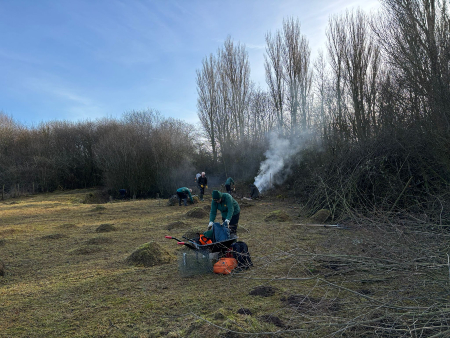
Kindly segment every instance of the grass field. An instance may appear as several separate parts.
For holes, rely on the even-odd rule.
[[[84,204],[96,190],[65,191],[0,201],[0,261],[4,266],[4,275],[0,277],[0,337],[236,337],[253,336],[266,337],[384,336],[427,336],[449,332],[449,272],[447,262],[448,234],[422,230],[409,232],[405,226],[378,223],[365,226],[348,220],[346,229],[325,228],[298,224],[306,221],[300,207],[293,200],[267,196],[257,201],[241,201],[241,214],[238,233],[240,239],[248,244],[254,267],[246,271],[224,275],[209,273],[190,276],[181,275],[178,266],[178,259],[185,249],[172,240],[164,239],[165,235],[180,236],[192,230],[206,230],[209,217],[189,218],[186,213],[196,207],[208,209],[211,199],[189,207],[167,206],[167,200],[154,199],[113,201],[101,204]],[[148,267],[132,265],[126,260],[139,246],[156,241],[171,259],[168,263]],[[287,219],[269,217],[282,213]]]

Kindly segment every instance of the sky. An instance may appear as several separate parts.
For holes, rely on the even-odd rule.
[[[31,127],[43,122],[58,120],[73,121],[97,120],[105,117],[121,119],[123,113],[150,109],[158,111],[164,116],[183,120],[190,123],[198,124],[197,107],[196,71],[201,69],[202,60],[210,54],[216,55],[229,35],[233,42],[244,44],[248,53],[251,70],[251,80],[262,89],[266,89],[264,67],[265,35],[281,29],[283,20],[292,17],[300,21],[302,34],[309,40],[313,59],[319,50],[326,50],[326,28],[330,15],[341,14],[347,9],[360,8],[368,12],[380,8],[377,0],[196,0],[0,0],[0,110],[18,123]]]

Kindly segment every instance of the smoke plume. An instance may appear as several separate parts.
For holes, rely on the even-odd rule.
[[[266,159],[261,163],[259,171],[254,183],[258,188],[260,192],[270,189],[273,184],[282,184],[290,173],[291,157],[301,150],[305,148],[306,140],[309,134],[303,133],[299,136],[298,134],[293,140],[282,137],[275,132],[269,133],[269,148],[265,153]]]

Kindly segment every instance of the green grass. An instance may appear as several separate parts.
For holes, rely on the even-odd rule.
[[[363,262],[361,258],[354,259],[334,257],[345,254],[352,257],[368,256],[361,250],[379,239],[370,239],[370,232],[357,228],[349,231],[293,225],[300,222],[294,203],[288,199],[266,198],[252,202],[252,208],[242,208],[238,235],[248,244],[254,265],[250,270],[225,276],[212,274],[181,277],[176,260],[154,267],[139,267],[127,263],[127,258],[143,244],[154,241],[173,256],[177,256],[184,250],[173,240],[164,239],[165,234],[179,237],[193,228],[207,229],[208,219],[187,218],[186,213],[194,207],[167,206],[165,200],[116,201],[99,206],[80,203],[91,189],[26,197],[0,203],[1,222],[0,227],[0,259],[5,263],[5,274],[0,280],[0,337],[198,337],[237,336],[232,332],[258,333],[263,337],[275,332],[280,336],[323,336],[344,327],[348,321],[361,315],[362,308],[368,320],[380,315],[377,300],[398,306],[411,306],[411,293],[403,299],[390,298],[388,290],[400,292],[399,282],[407,279],[410,272],[391,269],[381,272],[373,261]],[[293,220],[282,222],[263,220],[272,212],[281,210]],[[251,291],[260,286],[271,286],[276,292],[268,297],[250,295]],[[116,231],[97,233],[96,229],[103,224],[112,224]],[[250,309],[252,315],[238,314],[240,308]],[[426,300],[417,301],[414,306],[429,305]],[[445,278],[445,272],[438,271],[438,278]],[[356,329],[363,333],[366,327],[359,325]],[[384,277],[385,282],[369,282]],[[178,227],[167,231],[175,221]],[[442,292],[442,286],[436,285],[436,292]],[[366,242],[352,246],[362,238]]]

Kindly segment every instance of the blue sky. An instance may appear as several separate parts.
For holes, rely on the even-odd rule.
[[[196,70],[201,68],[202,59],[211,53],[215,54],[228,36],[247,47],[251,69],[251,79],[262,88],[266,88],[264,70],[265,34],[281,29],[283,19],[291,16],[300,20],[302,32],[309,40],[313,55],[320,49],[325,50],[325,29],[330,15],[342,13],[346,9],[359,7],[367,11],[378,9],[378,0],[317,0],[313,1],[277,0],[184,0],[0,0],[0,110],[24,125],[35,126],[44,121],[57,120],[79,121],[107,117],[120,118],[125,111],[155,109],[164,115],[194,123],[198,122],[196,107]]]

